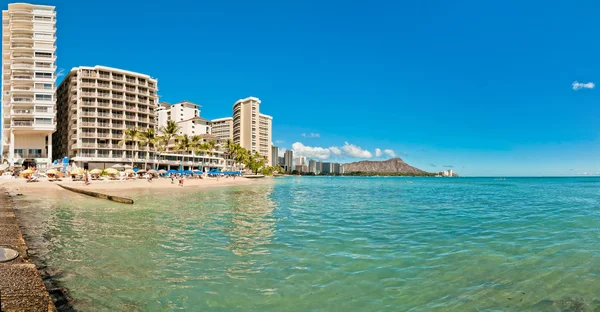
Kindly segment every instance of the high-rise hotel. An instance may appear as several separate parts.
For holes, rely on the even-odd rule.
[[[72,68],[60,85],[57,92],[57,117],[59,121],[54,140],[56,158],[68,157],[81,167],[94,168],[104,168],[119,163],[132,163],[140,167],[147,161],[151,164],[155,158],[154,152],[131,142],[119,145],[124,138],[124,130],[134,128],[144,131],[149,128],[156,129],[155,110],[158,104],[157,80],[144,74],[102,66]]]
[[[12,164],[22,161],[24,165],[44,164],[52,161],[53,157],[53,136],[56,122],[55,117],[56,45],[56,14],[53,6],[14,3],[8,5],[8,10],[3,10],[2,15],[3,22],[2,37],[2,69],[2,156]]]
[[[261,101],[255,97],[249,97],[235,102],[233,106],[233,117],[222,118],[212,120],[212,134],[222,140],[230,139],[235,143],[252,152],[257,152],[261,155],[267,158],[266,164],[272,164],[272,118],[271,116],[260,113],[260,107]]]

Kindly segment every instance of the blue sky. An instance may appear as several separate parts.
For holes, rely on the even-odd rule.
[[[429,172],[451,168],[463,175],[570,175],[600,173],[600,88],[573,89],[573,82],[600,82],[600,41],[599,3],[592,1],[565,2],[553,1],[268,1],[178,1],[171,4],[145,1],[61,1],[43,2],[57,6],[57,41],[58,67],[66,71],[81,65],[104,65],[145,73],[157,78],[161,100],[169,102],[188,100],[203,105],[201,115],[206,118],[230,116],[232,103],[241,98],[254,95],[262,100],[261,112],[274,116],[274,142],[281,147],[291,149],[294,143],[298,152],[346,162],[356,160],[352,155],[382,159],[388,156],[375,157],[376,149],[389,149],[409,163]]]

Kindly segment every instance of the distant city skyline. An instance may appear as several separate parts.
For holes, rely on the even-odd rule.
[[[253,2],[203,3],[184,1],[185,11],[178,5],[149,6],[140,1],[77,2],[58,0],[46,4],[56,6],[59,34],[56,40],[57,85],[72,68],[100,64],[147,74],[158,79],[160,100],[172,103],[187,99],[206,108],[203,118],[210,119],[231,115],[231,104],[238,99],[253,96],[262,99],[261,109],[273,116],[273,143],[281,151],[294,149],[295,155],[344,163],[363,159],[378,160],[396,156],[425,171],[438,172],[451,168],[462,176],[531,176],[600,175],[600,93],[595,87],[600,71],[600,62],[591,56],[600,53],[600,45],[593,41],[600,29],[595,14],[600,5],[589,1],[576,5],[510,1],[497,4],[470,1],[458,3],[381,3],[367,5],[335,1],[291,3],[268,1]],[[230,22],[250,15],[257,17],[252,24],[242,27]],[[141,48],[140,41],[155,42],[157,37],[161,41],[150,49]],[[147,23],[147,16],[162,16],[161,23]],[[98,22],[81,24],[81,16]],[[239,52],[246,44],[257,48]]]

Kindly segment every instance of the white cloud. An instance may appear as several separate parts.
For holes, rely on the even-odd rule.
[[[335,155],[338,156],[342,154],[342,151],[337,147],[333,146],[328,149]]]
[[[285,148],[279,148],[278,151],[278,157],[284,157],[284,154],[287,149]]]
[[[397,157],[394,151],[390,149],[386,149],[385,151],[384,149],[384,153],[389,156],[392,157]]]
[[[306,146],[300,142],[297,142],[291,145],[294,153],[294,157],[300,156],[304,156],[308,158],[325,160],[329,158],[331,154],[331,150],[327,148]]]
[[[382,155],[382,153],[381,149],[377,148],[375,150],[375,157],[381,157]]]
[[[580,82],[576,81],[572,83],[572,86],[573,90],[588,89],[593,89],[595,86],[596,85],[592,82],[582,83],[578,83]]]
[[[320,134],[318,133],[302,133],[303,138],[304,137],[313,138],[320,138]]]
[[[367,150],[363,150],[359,147],[355,145],[350,144],[346,141],[345,144],[342,148],[342,149],[348,156],[356,158],[372,158],[372,153]]]

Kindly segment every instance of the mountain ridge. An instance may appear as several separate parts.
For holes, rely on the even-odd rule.
[[[347,173],[357,172],[366,173],[373,173],[408,174],[418,174],[420,175],[429,173],[422,170],[412,166],[403,161],[400,157],[397,157],[386,160],[378,161],[369,160],[365,160],[344,164],[344,172]]]

